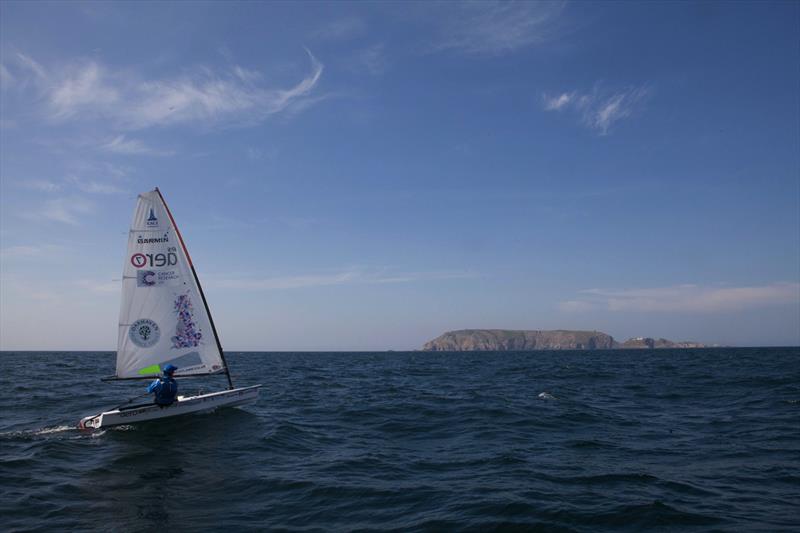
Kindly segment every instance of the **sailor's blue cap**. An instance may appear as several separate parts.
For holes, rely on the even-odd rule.
[[[171,374],[179,368],[171,364],[167,364],[163,369],[164,374]]]

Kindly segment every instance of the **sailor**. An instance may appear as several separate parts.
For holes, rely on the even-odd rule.
[[[173,404],[177,396],[178,385],[173,376],[174,373],[178,368],[170,363],[163,368],[163,376],[157,379],[150,384],[147,390],[148,393],[153,392],[155,404],[163,408]]]

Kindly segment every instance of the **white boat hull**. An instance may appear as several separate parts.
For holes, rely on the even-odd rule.
[[[154,404],[124,408],[119,408],[83,418],[78,424],[79,429],[96,429],[160,419],[189,414],[211,411],[223,407],[230,407],[243,405],[255,402],[258,397],[261,385],[246,387],[187,397],[179,396],[176,402],[164,408]]]

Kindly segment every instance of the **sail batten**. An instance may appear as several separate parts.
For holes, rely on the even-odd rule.
[[[116,370],[116,377],[121,379],[157,376],[168,363],[178,367],[177,376],[215,374],[227,370],[222,350],[198,281],[182,239],[158,189],[150,192],[139,195],[129,234],[122,281],[123,286],[120,310]]]

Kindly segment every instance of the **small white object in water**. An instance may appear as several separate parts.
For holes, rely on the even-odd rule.
[[[539,399],[546,400],[555,400],[558,398],[556,398],[552,395],[546,392],[541,392],[538,396]]]

